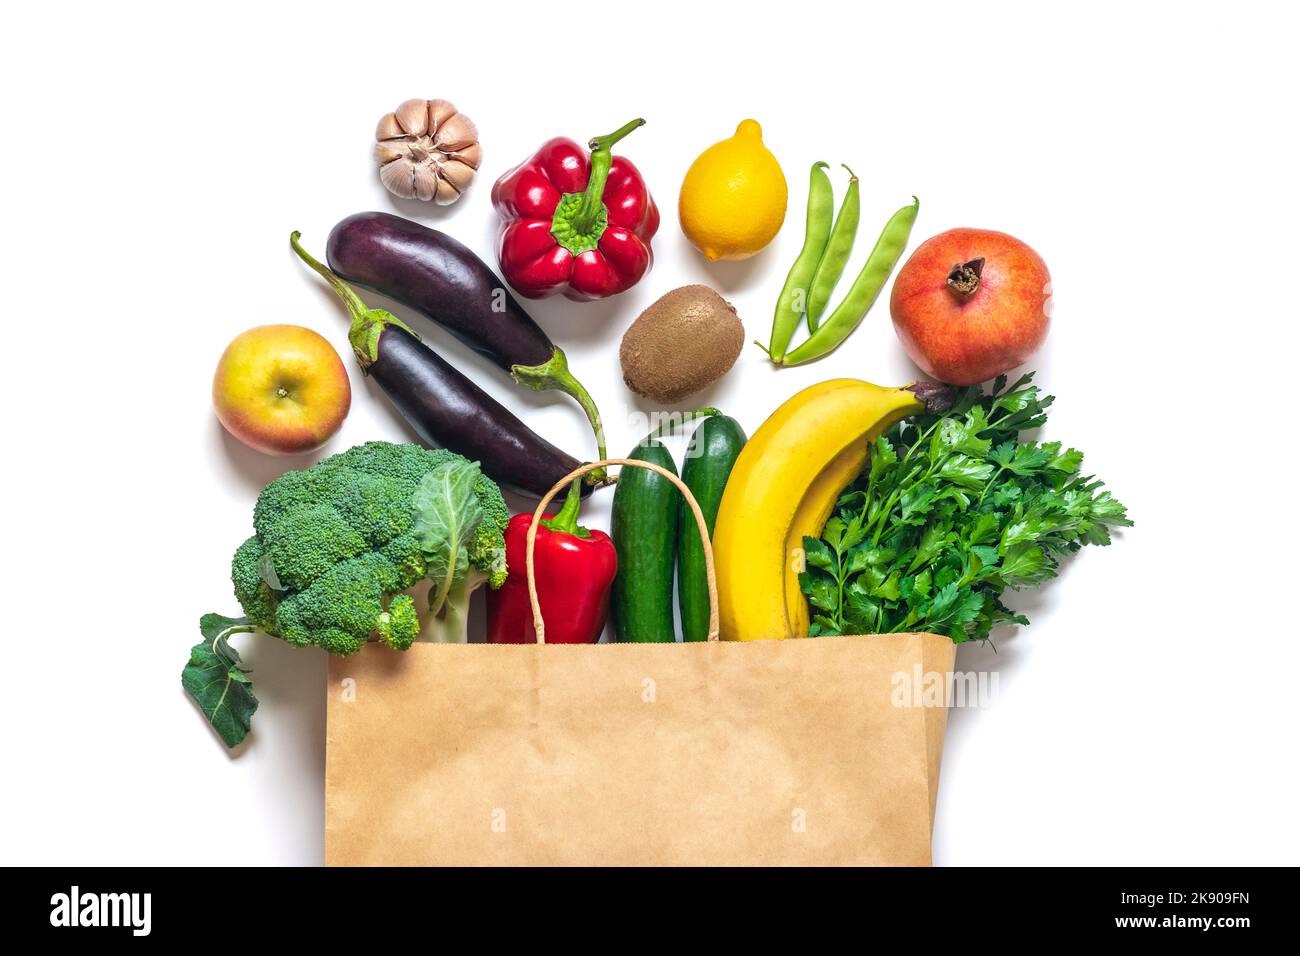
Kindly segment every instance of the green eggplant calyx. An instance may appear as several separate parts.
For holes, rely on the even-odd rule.
[[[390,326],[396,326],[418,340],[420,336],[397,317],[386,311],[377,309],[368,309],[361,313],[354,313],[348,335],[350,344],[363,370],[367,370],[378,358],[378,346],[380,337],[384,330]]]
[[[574,377],[568,367],[567,358],[562,350],[557,347],[552,350],[551,358],[543,364],[531,366],[515,365],[511,366],[511,375],[517,383],[536,391],[559,390],[573,397],[581,406],[589,421],[596,439],[599,461],[607,457],[604,431],[599,411],[594,401],[583,385]],[[587,475],[588,482],[593,485],[605,484],[606,474],[602,468]]]
[[[419,335],[397,317],[386,311],[378,309],[370,309],[351,287],[326,266],[307,253],[300,243],[300,232],[294,230],[290,238],[291,246],[295,253],[315,271],[322,276],[344,302],[351,316],[351,324],[348,335],[350,343],[363,370],[367,370],[377,360],[379,339],[386,326],[396,326],[419,340]]]
[[[581,503],[581,479],[577,478],[571,483],[563,506],[560,512],[550,519],[543,519],[541,525],[549,530],[558,533],[566,534],[585,539],[590,537],[590,530],[577,524],[577,518]]]

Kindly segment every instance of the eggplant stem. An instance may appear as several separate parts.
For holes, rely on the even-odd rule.
[[[545,363],[533,366],[515,365],[511,367],[511,376],[518,383],[536,391],[559,390],[569,395],[579,403],[590,422],[597,444],[598,455],[596,460],[603,460],[607,458],[605,438],[601,417],[594,400],[586,389],[570,372],[565,354],[561,349],[555,347],[549,360]],[[590,484],[597,484],[604,476],[604,471],[589,474]]]
[[[308,253],[300,243],[301,232],[294,230],[290,237],[291,246],[298,256],[325,279],[339,296],[344,300],[354,318],[366,313],[369,309],[356,293],[331,270]]]
[[[349,339],[359,363],[364,371],[377,360],[378,338],[383,329],[388,326],[395,326],[410,334],[418,341],[420,337],[402,321],[384,310],[370,309],[351,287],[326,266],[307,253],[300,243],[300,232],[295,230],[290,237],[291,246],[295,253],[315,271],[322,276],[345,303],[351,316]]]

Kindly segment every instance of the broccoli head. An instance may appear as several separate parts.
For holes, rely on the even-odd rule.
[[[271,481],[260,494],[254,510],[254,535],[237,548],[231,564],[235,595],[252,625],[295,646],[319,646],[340,656],[356,652],[373,634],[393,648],[407,649],[421,634],[440,641],[465,641],[465,616],[470,595],[482,582],[498,588],[506,577],[503,533],[510,516],[499,488],[475,464],[448,450],[375,441],[363,444]],[[407,590],[428,580],[428,611],[421,615]]]

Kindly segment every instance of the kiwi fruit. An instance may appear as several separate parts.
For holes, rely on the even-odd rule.
[[[631,391],[659,402],[671,403],[702,389],[720,379],[734,364],[743,346],[745,329],[734,308],[715,291],[705,285],[688,285],[669,292],[645,309],[628,329],[622,340],[619,354],[624,380]]]

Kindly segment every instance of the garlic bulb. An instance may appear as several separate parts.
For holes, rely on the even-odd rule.
[[[431,200],[442,206],[455,202],[471,182],[480,163],[480,150],[475,124],[446,100],[411,99],[404,102],[393,112],[385,115],[379,122],[376,132],[375,156],[380,165],[380,178],[387,189],[398,197]]]

